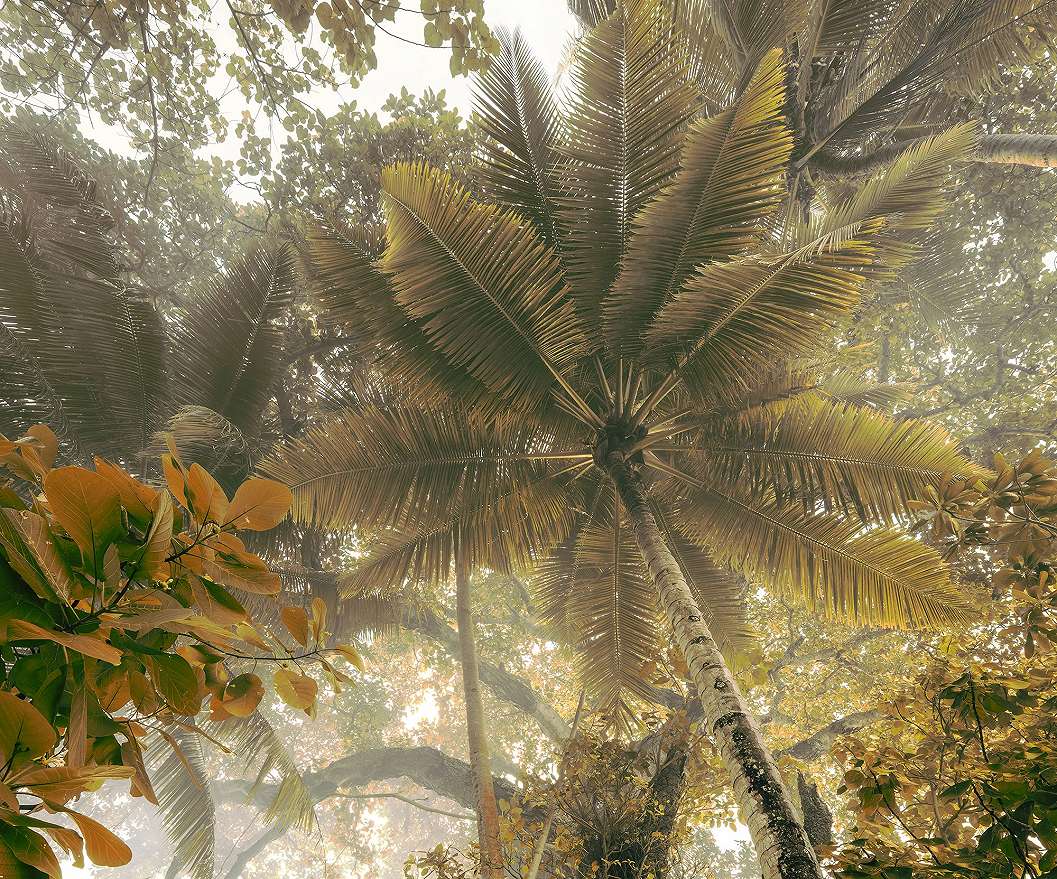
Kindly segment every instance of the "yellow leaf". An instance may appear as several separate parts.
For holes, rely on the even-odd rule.
[[[44,481],[44,490],[55,519],[80,548],[85,567],[90,575],[98,577],[103,573],[103,556],[107,548],[122,535],[120,495],[112,483],[96,472],[76,467],[65,467],[50,471]]]
[[[320,597],[314,597],[311,603],[312,613],[312,628],[314,637],[318,643],[321,638],[325,628],[327,613],[327,605]]]
[[[236,637],[266,652],[270,652],[272,648],[265,642],[255,628],[247,622],[243,622],[238,624],[236,628]]]
[[[361,672],[365,672],[365,666],[362,657],[354,647],[350,645],[337,645],[335,648],[342,656]]]
[[[287,669],[279,669],[274,676],[274,683],[276,692],[283,701],[292,707],[303,710],[306,714],[310,714],[315,702],[318,688],[316,682],[311,678],[291,671]]]
[[[193,513],[199,522],[211,521],[223,525],[227,520],[229,503],[226,495],[222,488],[211,475],[201,465],[193,463],[187,475],[187,490]]]
[[[263,683],[257,675],[250,673],[245,673],[233,678],[225,687],[221,701],[225,711],[234,716],[242,718],[250,716],[257,708],[263,697],[264,692]]]
[[[124,865],[130,862],[132,855],[131,849],[120,839],[100,823],[86,816],[67,808],[65,811],[77,825],[84,839],[85,847],[89,859],[98,866],[115,867]]]
[[[235,528],[256,531],[267,530],[276,526],[286,515],[292,503],[292,494],[288,486],[274,480],[258,478],[252,478],[245,481],[237,490],[228,511],[228,517]]]
[[[297,642],[303,646],[307,646],[308,638],[308,619],[305,610],[299,607],[283,607],[280,613],[283,624]]]
[[[99,659],[114,665],[120,664],[122,657],[121,652],[101,639],[92,635],[68,634],[46,629],[26,621],[12,619],[8,621],[8,640],[47,640],[64,646],[81,654]]]

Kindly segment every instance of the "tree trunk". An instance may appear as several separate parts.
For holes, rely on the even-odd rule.
[[[981,163],[1022,165],[1043,168],[1057,167],[1057,135],[1035,134],[992,134],[981,136],[976,151],[968,157],[968,161]],[[823,175],[844,176],[864,175],[887,165],[907,149],[915,145],[917,140],[891,142],[870,153],[842,156],[822,149],[809,160],[809,166]]]
[[[458,550],[456,556],[456,613],[467,722],[469,757],[477,803],[478,831],[482,879],[499,879],[503,876],[502,857],[499,838],[498,808],[493,786],[485,726],[472,614],[470,604],[470,573]]]
[[[659,596],[662,612],[674,630],[678,646],[686,659],[691,679],[699,691],[706,722],[720,753],[721,759],[731,779],[734,795],[743,819],[749,829],[764,879],[823,879],[823,873],[777,767],[763,743],[762,736],[706,625],[680,568],[667,545],[650,509],[640,475],[622,460],[608,465]]]

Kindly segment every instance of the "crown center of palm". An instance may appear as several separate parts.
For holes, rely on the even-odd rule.
[[[647,435],[648,429],[645,425],[634,426],[628,417],[613,413],[596,433],[594,446],[592,450],[595,464],[604,469],[615,463],[629,462],[634,463],[641,463],[642,456],[641,451],[636,449],[636,445]]]

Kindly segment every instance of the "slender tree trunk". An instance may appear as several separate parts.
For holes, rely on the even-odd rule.
[[[1043,168],[1057,167],[1057,135],[1039,134],[992,134],[981,136],[976,151],[967,157],[969,162],[1022,165]],[[890,163],[904,151],[914,146],[917,140],[889,143],[872,152],[841,156],[822,149],[809,160],[809,166],[820,173],[838,176],[856,176],[870,173]]]
[[[486,732],[474,632],[474,624],[470,604],[470,574],[465,561],[457,550],[456,555],[456,613],[467,722],[469,757],[477,802],[478,834],[481,859],[481,879],[501,879],[503,872],[499,833],[498,809],[493,786]]]
[[[609,467],[658,593],[663,614],[672,627],[703,706],[705,719],[730,778],[738,807],[751,835],[764,879],[824,879],[821,869],[789,793],[774,762],[762,741],[762,736],[706,625],[678,564],[669,549],[653,515],[639,474],[622,460]]]

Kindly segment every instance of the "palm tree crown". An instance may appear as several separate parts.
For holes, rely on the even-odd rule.
[[[943,208],[941,189],[949,166],[973,146],[973,131],[963,127],[919,143],[855,194],[799,221],[784,196],[793,140],[784,118],[787,71],[779,52],[767,52],[728,109],[708,115],[693,72],[692,35],[675,25],[659,1],[624,2],[583,38],[571,76],[571,94],[561,112],[540,66],[517,34],[504,36],[502,56],[479,83],[479,111],[486,142],[478,198],[440,171],[416,163],[391,167],[383,176],[388,234],[381,259],[334,230],[321,229],[311,243],[323,306],[332,321],[366,323],[376,342],[377,403],[344,414],[273,451],[262,468],[295,488],[295,517],[326,527],[359,527],[372,535],[371,552],[344,582],[347,592],[385,592],[411,581],[445,580],[457,553],[472,567],[513,568],[534,564],[543,615],[570,633],[582,651],[585,679],[601,702],[618,707],[628,694],[649,695],[640,673],[661,636],[656,600],[613,470],[628,467],[642,482],[654,517],[720,644],[734,652],[750,643],[738,574],[831,616],[884,625],[943,625],[967,618],[968,608],[937,552],[898,530],[908,501],[948,473],[974,473],[945,432],[932,424],[892,419],[869,405],[875,393],[865,382],[818,380],[805,365],[855,308],[867,286],[913,258],[920,238]]]

